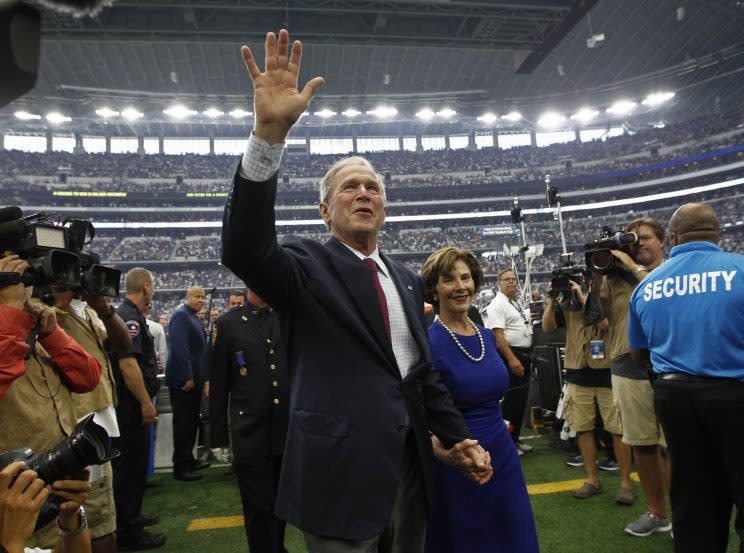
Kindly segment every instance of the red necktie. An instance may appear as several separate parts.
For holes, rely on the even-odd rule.
[[[386,297],[380,283],[377,264],[373,258],[365,258],[364,262],[371,272],[379,305],[386,329],[388,338],[392,343],[389,315]]]

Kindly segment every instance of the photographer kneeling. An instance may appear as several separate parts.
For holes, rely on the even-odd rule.
[[[76,421],[71,392],[84,393],[93,390],[100,380],[101,367],[98,361],[89,355],[57,325],[54,311],[45,306],[31,304],[28,300],[30,295],[22,283],[7,284],[12,278],[0,279],[0,439],[0,453],[23,446],[38,453],[46,451],[60,443],[75,431]],[[0,258],[0,277],[22,275],[29,267],[28,262],[11,253]],[[35,533],[28,544],[32,546],[49,546],[56,542],[57,527],[53,522]],[[53,485],[52,494],[64,497],[69,493],[80,493],[80,484],[70,487],[70,480],[46,483]],[[84,482],[85,491],[91,487]]]

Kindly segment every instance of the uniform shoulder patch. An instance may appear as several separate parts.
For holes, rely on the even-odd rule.
[[[134,320],[129,320],[125,323],[128,329],[131,338],[134,338],[139,335],[141,329],[138,321]]]

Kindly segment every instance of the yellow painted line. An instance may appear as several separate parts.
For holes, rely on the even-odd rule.
[[[243,527],[244,522],[243,516],[228,516],[226,517],[200,518],[192,520],[186,530],[190,532],[225,528]],[[577,479],[571,480],[528,485],[527,490],[529,495],[537,495],[557,493],[571,491],[583,485],[584,479]],[[639,478],[636,472],[631,473],[631,479],[638,482]]]
[[[243,516],[228,516],[226,517],[203,518],[191,520],[192,521],[187,528],[187,531],[198,531],[225,528],[242,527],[244,523]]]

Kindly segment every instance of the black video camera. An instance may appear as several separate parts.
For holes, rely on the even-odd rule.
[[[575,282],[581,286],[583,279],[584,269],[573,262],[572,253],[565,253],[560,256],[560,264],[552,270],[552,274],[550,292],[551,297],[558,299],[559,302],[572,293],[571,281]]]
[[[591,271],[606,274],[612,271],[616,266],[616,259],[611,250],[622,251],[630,255],[630,246],[636,243],[638,239],[637,235],[633,232],[613,231],[611,227],[604,226],[601,239],[589,242],[584,245],[586,265]]]
[[[51,286],[82,288],[92,294],[114,297],[118,296],[121,271],[100,265],[100,256],[90,251],[83,252],[83,247],[90,243],[95,234],[92,223],[86,220],[70,218],[64,220],[61,224],[53,222],[43,211],[25,218],[20,208],[14,206],[0,209],[0,254],[8,249],[29,263],[30,268],[22,275],[11,273],[1,273],[0,286],[22,283],[28,286],[46,287]]]
[[[15,461],[23,461],[27,468],[36,471],[40,479],[48,485],[73,473],[78,472],[90,465],[101,465],[119,456],[120,452],[112,447],[109,436],[105,429],[93,421],[94,414],[90,414],[78,423],[73,434],[48,451],[37,455],[29,448],[18,448],[0,454],[0,471]],[[60,504],[66,500],[59,498],[49,498],[43,507],[36,524],[36,530],[42,528],[57,516]]]

